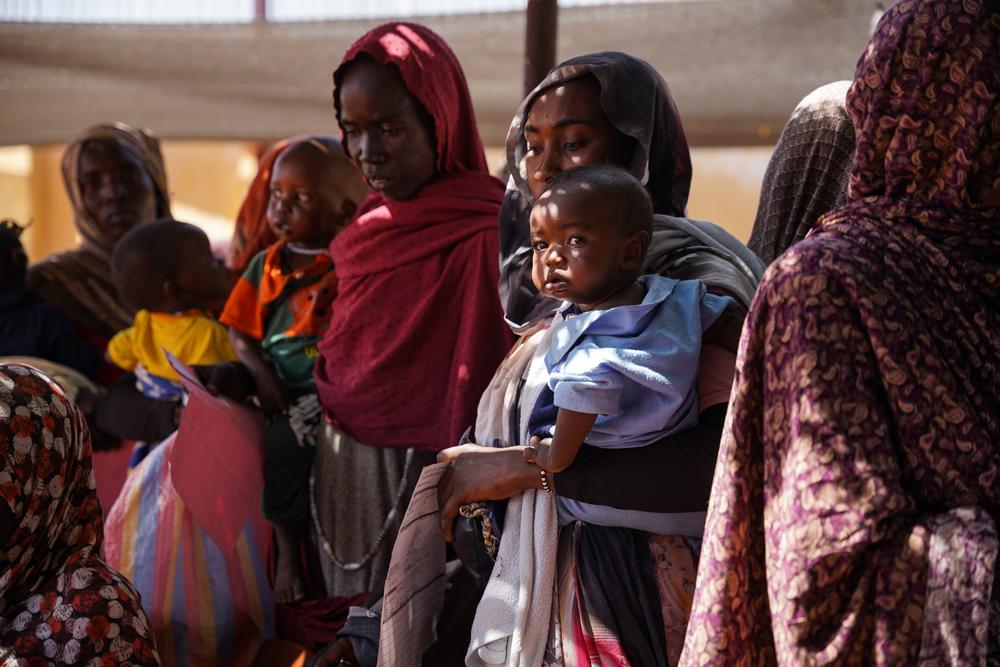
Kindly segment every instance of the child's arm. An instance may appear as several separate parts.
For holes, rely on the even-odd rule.
[[[287,411],[289,402],[286,387],[263,357],[260,350],[258,342],[253,338],[229,326],[230,340],[238,358],[248,370],[254,379],[256,386],[256,393],[260,402],[262,410],[267,414]]]
[[[573,411],[563,408],[558,408],[555,430],[551,444],[547,446],[539,444],[533,447],[529,447],[524,450],[525,460],[535,463],[546,471],[555,473],[564,470],[574,461],[586,437],[590,432],[598,415]]]
[[[138,363],[138,358],[135,352],[134,343],[134,327],[130,327],[115,334],[110,340],[105,353],[107,360],[111,363],[127,371],[133,371]]]

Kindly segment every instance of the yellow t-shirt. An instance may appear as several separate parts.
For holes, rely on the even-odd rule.
[[[210,364],[237,360],[226,329],[202,311],[192,310],[177,314],[163,313],[141,310],[135,314],[133,326],[116,334],[109,343],[107,350],[108,359],[116,365],[131,372],[139,363],[151,374],[178,382],[179,377],[167,361],[165,349],[187,365]]]

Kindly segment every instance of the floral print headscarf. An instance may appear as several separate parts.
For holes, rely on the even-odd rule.
[[[81,665],[160,665],[140,599],[130,583],[108,567],[101,556],[102,515],[92,470],[89,433],[82,415],[56,383],[33,368],[14,364],[0,366],[0,497],[13,518],[12,532],[0,538],[0,665],[72,664]]]

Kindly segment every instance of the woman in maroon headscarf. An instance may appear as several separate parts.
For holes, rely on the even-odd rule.
[[[846,101],[858,139],[847,204],[823,217],[818,229],[775,261],[761,284],[744,330],[729,423],[719,456],[693,610],[681,663],[685,665],[780,664],[984,664],[995,647],[996,601],[990,598],[999,544],[995,519],[1000,509],[1000,146],[1000,16],[996,4],[969,0],[902,0],[886,12],[860,62]]]
[[[318,447],[313,479],[314,516],[321,548],[326,556],[325,578],[331,596],[381,591],[398,525],[421,467],[434,459],[434,453],[456,443],[474,419],[477,400],[512,342],[496,293],[498,248],[496,222],[504,187],[489,175],[465,79],[455,55],[439,36],[419,25],[392,22],[372,30],[350,48],[334,75],[334,101],[345,147],[374,190],[354,222],[330,245],[340,283],[330,326],[321,345],[315,380],[322,405],[330,420]]]

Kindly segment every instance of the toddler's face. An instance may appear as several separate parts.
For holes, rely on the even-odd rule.
[[[219,313],[232,287],[233,277],[223,262],[212,254],[208,237],[201,233],[191,234],[189,238],[185,238],[183,248],[185,258],[184,269],[175,281],[182,294],[186,295],[193,306],[207,309]]]
[[[271,230],[282,240],[301,244],[310,247],[325,247],[346,221],[337,213],[336,194],[332,189],[329,167],[319,156],[312,153],[313,149],[293,147],[280,156],[275,164],[270,183],[270,195],[266,216]]]
[[[537,289],[545,295],[575,303],[581,310],[586,311],[599,304],[624,286],[633,277],[626,263],[628,237],[607,220],[605,205],[594,205],[593,196],[585,205],[575,202],[571,196],[550,191],[543,194],[533,208],[530,217],[530,238],[533,251],[532,279]]]

